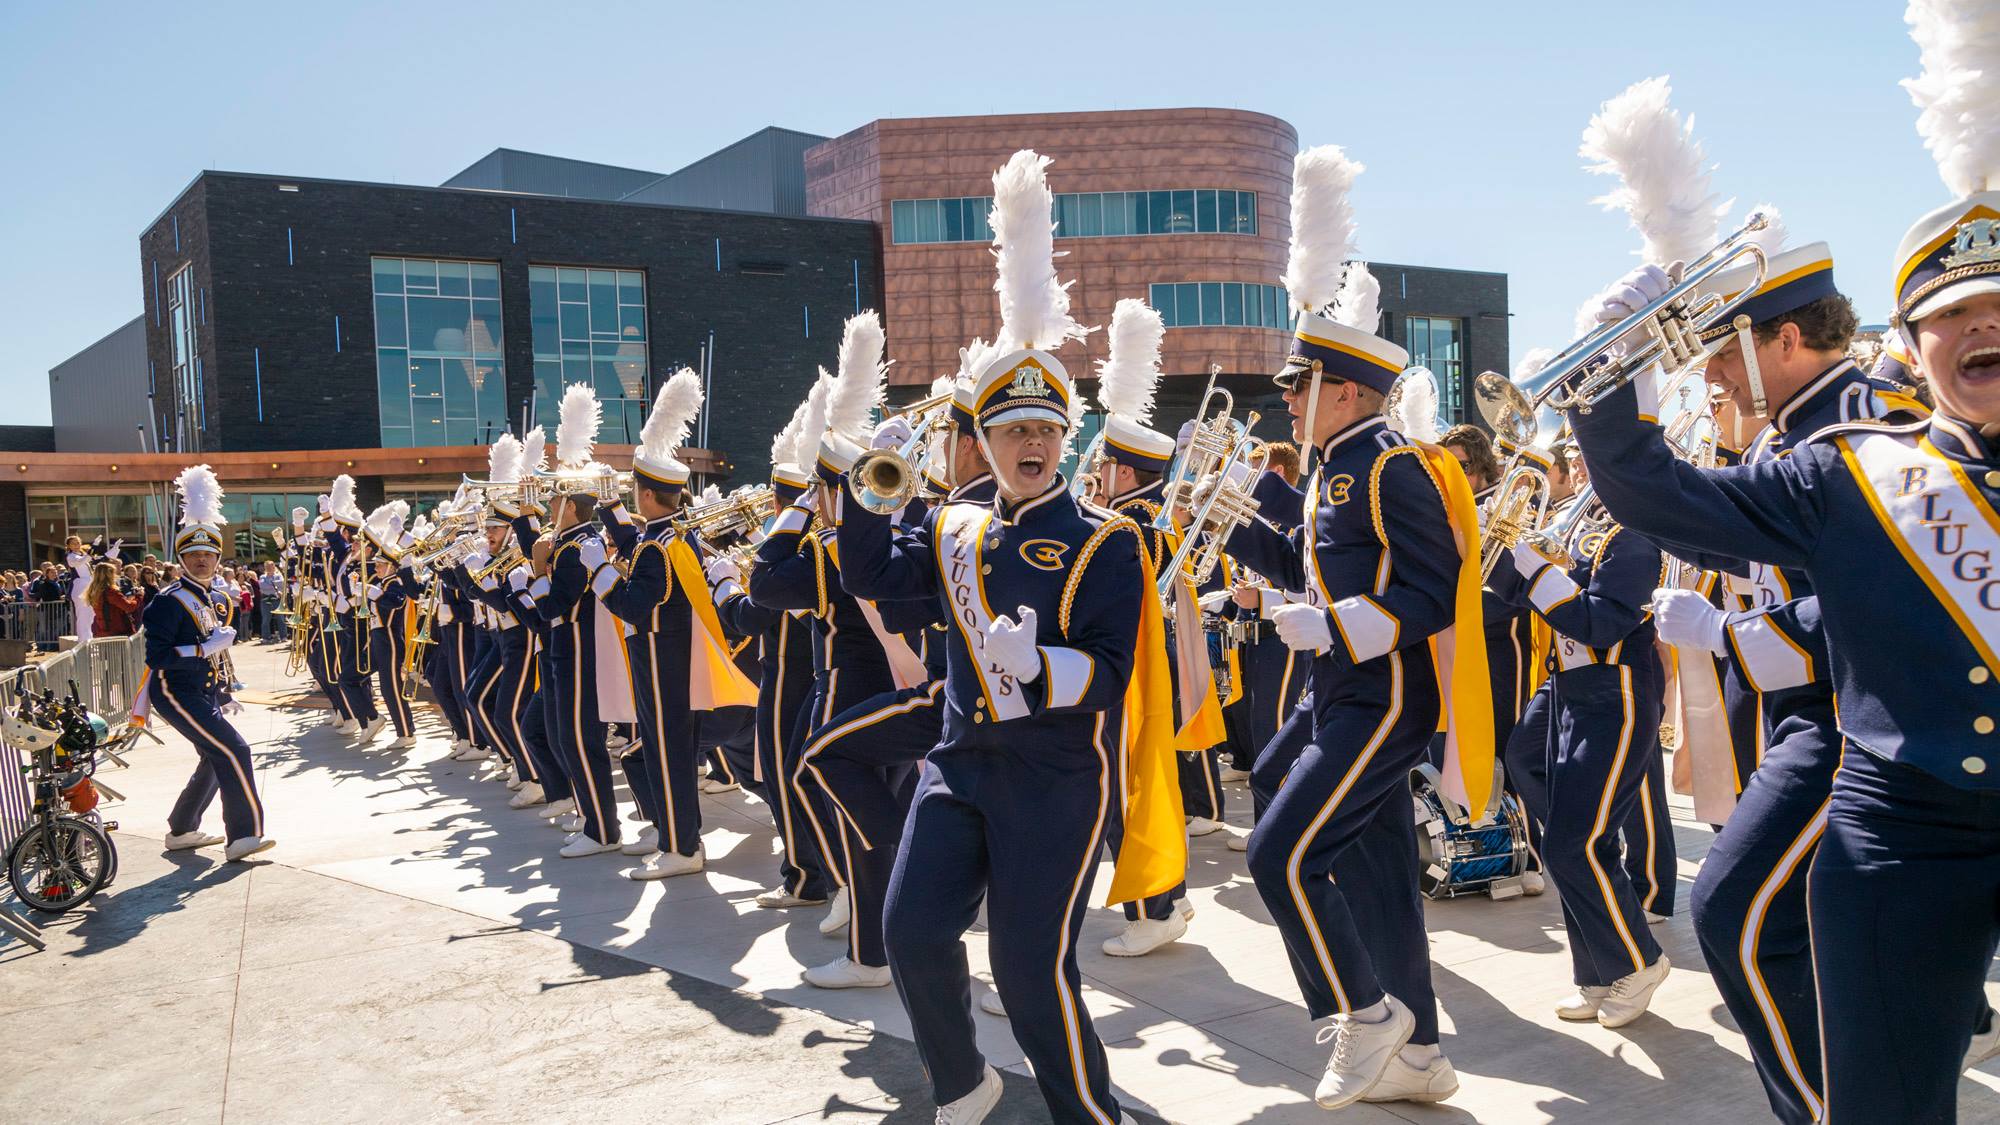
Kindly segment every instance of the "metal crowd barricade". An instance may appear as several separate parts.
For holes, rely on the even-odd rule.
[[[125,764],[115,751],[126,735],[134,700],[146,673],[143,633],[133,636],[102,639],[83,644],[30,665],[0,673],[0,708],[10,713],[16,710],[24,693],[38,693],[46,689],[66,696],[72,680],[86,706],[105,720],[111,729],[110,745],[100,751],[119,766]],[[0,857],[27,826],[32,802],[26,782],[27,759],[9,742],[0,751]],[[109,796],[119,796],[100,780],[97,786]]]
[[[0,603],[0,640],[28,641],[43,651],[55,651],[60,638],[74,631],[73,606],[66,600],[47,602],[25,601]]]

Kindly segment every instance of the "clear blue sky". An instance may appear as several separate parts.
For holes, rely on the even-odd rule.
[[[1841,283],[1871,322],[1887,318],[1889,260],[1906,225],[1947,196],[1914,131],[1914,111],[1898,82],[1918,66],[1895,0],[1626,3],[1179,4],[601,3],[584,0],[403,3],[6,4],[0,29],[0,424],[48,421],[46,369],[142,311],[137,235],[202,168],[434,185],[498,145],[668,171],[770,123],[831,136],[878,117],[1201,105],[1263,110],[1291,121],[1303,144],[1339,143],[1369,167],[1355,194],[1362,255],[1378,260],[1502,271],[1511,275],[1514,353],[1565,343],[1578,302],[1632,264],[1637,236],[1589,203],[1608,183],[1581,170],[1576,141],[1595,106],[1637,79],[1666,72],[1718,169],[1715,186],[1742,208],[1767,199],[1783,209],[1795,241],[1831,241]]]

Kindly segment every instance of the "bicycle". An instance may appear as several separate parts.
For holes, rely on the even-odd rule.
[[[37,911],[59,915],[84,903],[116,877],[118,855],[110,834],[118,825],[104,823],[96,810],[100,796],[91,781],[97,762],[97,748],[109,732],[106,723],[83,707],[72,681],[68,700],[58,700],[52,691],[25,695],[16,711],[0,716],[0,734],[29,753],[28,778],[33,801],[30,825],[7,850],[8,881],[22,901]]]

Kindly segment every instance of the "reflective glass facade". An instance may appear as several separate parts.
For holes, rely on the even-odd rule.
[[[1258,327],[1290,332],[1294,319],[1289,307],[1287,290],[1280,286],[1233,282],[1154,283],[1149,289],[1149,304],[1161,313],[1164,324],[1169,328],[1208,326]]]
[[[1052,214],[1057,238],[1223,233],[1253,235],[1258,231],[1256,193],[1228,189],[1200,188],[1153,191],[1066,193],[1055,195]],[[891,210],[892,241],[901,244],[990,241],[992,235],[987,218],[992,202],[990,196],[892,201]]]
[[[1427,367],[1436,378],[1440,389],[1440,408],[1446,419],[1454,423],[1465,421],[1462,350],[1463,326],[1458,318],[1423,316],[1408,316],[1406,320],[1410,365]]]
[[[193,284],[193,268],[191,264],[180,269],[168,280],[167,297],[171,350],[171,409],[164,444],[175,451],[198,452],[202,449],[200,433],[205,426],[205,408],[202,393],[202,368],[196,332],[200,312]]]
[[[372,259],[381,444],[384,448],[487,444],[507,428],[499,267],[493,263],[409,258]]]
[[[636,442],[649,402],[649,370],[645,276],[640,271],[578,267],[530,266],[529,277],[537,418],[552,426],[565,384],[582,382],[593,386],[604,409],[599,441],[628,444]]]

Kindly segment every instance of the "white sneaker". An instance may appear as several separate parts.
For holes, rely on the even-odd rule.
[[[1414,1032],[1414,1013],[1394,996],[1385,994],[1388,1015],[1377,1023],[1365,1023],[1345,1015],[1337,1016],[1315,1036],[1317,1042],[1333,1041],[1334,1048],[1315,1093],[1315,1101],[1322,1109],[1337,1109],[1353,1103],[1368,1093],[1381,1078],[1392,1060]]]
[[[170,833],[166,835],[163,842],[166,849],[171,851],[186,850],[213,846],[225,842],[223,837],[205,833],[197,829],[184,833]]]
[[[1187,820],[1186,830],[1189,837],[1198,837],[1211,834],[1222,829],[1223,825],[1220,821],[1205,817],[1192,817]]]
[[[1647,920],[1649,925],[1657,926],[1667,923],[1670,919],[1670,915],[1647,912]]]
[[[1457,1091],[1459,1083],[1451,1063],[1441,1055],[1433,1059],[1426,1068],[1420,1069],[1409,1062],[1398,1052],[1375,1085],[1361,1100],[1367,1102],[1406,1101],[1428,1103],[1443,1101]]]
[[[824,965],[807,969],[803,974],[803,981],[812,986],[825,989],[877,988],[892,984],[891,970],[886,966],[876,967],[861,965],[844,956]]]
[[[827,903],[825,899],[810,899],[795,895],[782,888],[778,888],[760,893],[755,900],[756,906],[766,909],[787,909],[796,907],[820,905]]]
[[[332,724],[332,729],[338,733],[348,733],[358,728],[358,722],[349,718],[336,716]]]
[[[405,735],[395,738],[387,747],[394,749],[405,749],[415,746],[417,742],[417,738],[413,735]]]
[[[570,835],[558,853],[561,858],[577,858],[617,851],[619,844],[599,841],[579,831]]]
[[[1228,850],[1240,853],[1247,852],[1248,840],[1248,834],[1244,835],[1231,835],[1227,842]]]
[[[227,846],[225,854],[228,861],[239,861],[273,847],[277,841],[268,838],[253,836],[230,841]]]
[[[358,741],[365,742],[372,740],[387,724],[387,718],[379,714],[371,720],[357,732],[356,737]]]
[[[1996,1017],[1988,1031],[1982,1034],[1975,1032],[1971,1039],[1962,1064],[1962,1072],[1968,1071],[1994,1056],[2000,1053],[2000,1017]]]
[[[656,880],[700,872],[705,867],[705,848],[698,848],[697,852],[687,857],[674,852],[662,850],[655,853],[642,865],[625,872],[626,877],[636,881]]]
[[[1231,782],[1246,781],[1251,777],[1250,772],[1232,767],[1224,766],[1219,771],[1220,780],[1226,783]]]
[[[472,742],[467,738],[455,738],[449,748],[449,754],[454,755],[461,751],[472,748]]]
[[[575,812],[575,802],[573,798],[566,798],[548,804],[538,815],[544,819],[554,819]]]
[[[1530,870],[1523,873],[1521,880],[1521,885],[1523,893],[1528,896],[1538,896],[1544,893],[1546,889],[1546,880],[1543,872]]]
[[[1570,1021],[1590,1021],[1595,1020],[1603,1002],[1610,992],[1609,986],[1579,986],[1577,990],[1558,1002],[1553,1009],[1559,1018]]]
[[[1615,982],[1600,1005],[1596,1020],[1600,1025],[1609,1028],[1618,1028],[1631,1023],[1644,1014],[1653,994],[1667,976],[1671,967],[1668,957],[1663,951],[1654,963]]]
[[[545,796],[542,788],[539,784],[531,783],[524,783],[517,790],[512,798],[507,802],[510,808],[520,809],[538,806],[545,803]]]
[[[989,990],[981,994],[978,1003],[980,1010],[990,1015],[1006,1019],[1007,1014],[1003,1001],[997,992]]]
[[[740,784],[713,777],[706,777],[700,782],[699,791],[704,794],[716,794],[740,789]]]
[[[581,831],[584,827],[584,819],[578,814],[573,814],[568,816],[556,818],[552,823],[556,828],[566,833],[575,833]]]
[[[1184,897],[1174,900],[1173,905],[1178,915],[1185,921],[1191,921],[1195,914],[1195,909],[1189,898]]]
[[[830,937],[840,933],[848,927],[851,917],[851,895],[848,887],[839,887],[831,901],[827,915],[820,921],[818,928],[821,935]]]
[[[510,792],[519,790],[524,783],[523,779],[516,768],[510,766],[506,772],[505,786]]]
[[[1134,957],[1143,956],[1185,935],[1188,921],[1176,909],[1165,919],[1158,920],[1145,918],[1129,921],[1121,933],[1104,941],[1101,947],[1107,955],[1118,957]]]
[[[491,756],[489,751],[469,744],[465,749],[459,750],[452,755],[452,760],[469,762],[485,760]]]
[[[968,1094],[946,1105],[939,1106],[936,1112],[935,1125],[976,1125],[984,1120],[998,1103],[1003,1089],[1001,1078],[990,1064],[985,1066],[980,1083]]]
[[[635,838],[622,845],[620,849],[623,855],[638,857],[649,856],[660,851],[658,829],[651,825],[646,825]]]

